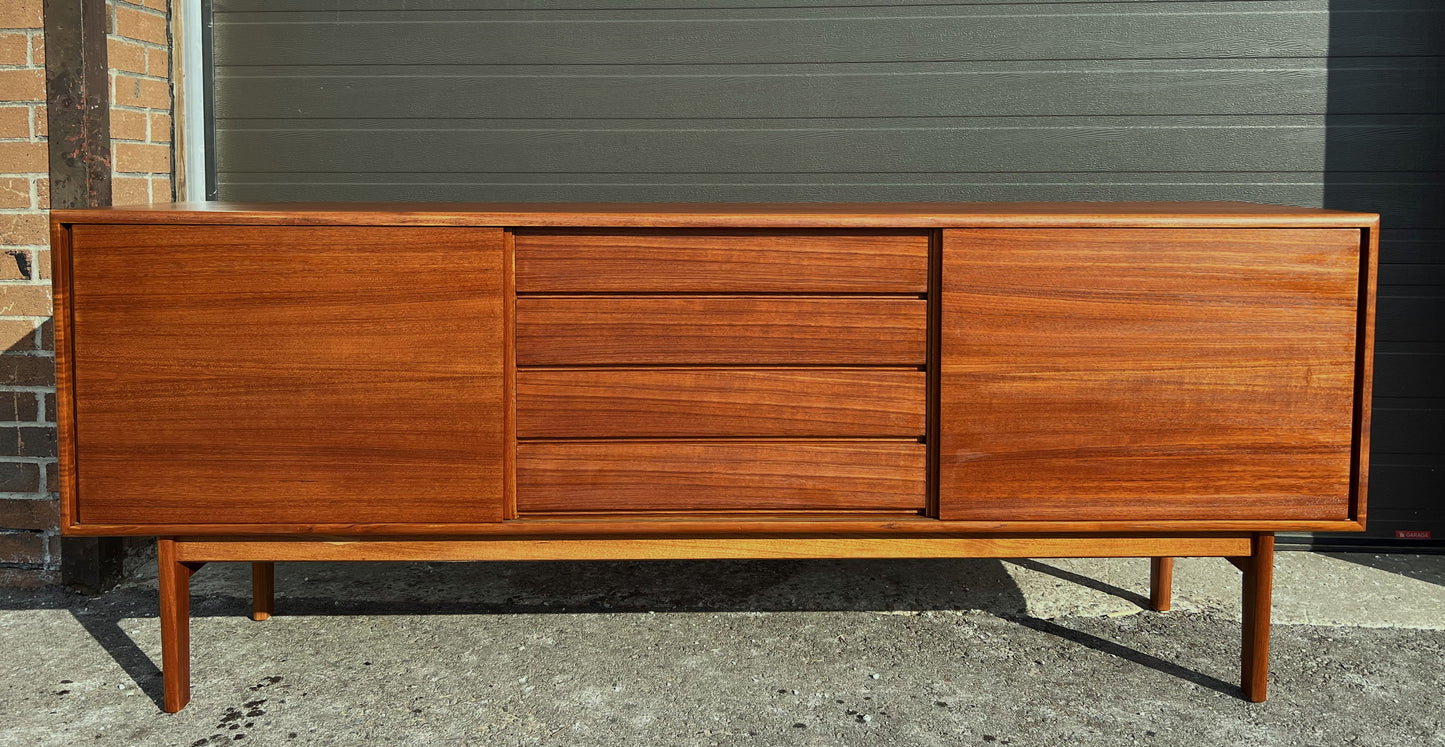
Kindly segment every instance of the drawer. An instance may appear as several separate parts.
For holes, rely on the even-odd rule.
[[[624,365],[684,364],[782,364],[922,366],[926,358],[926,302],[920,299],[865,297],[788,298],[766,297],[535,296],[516,299],[516,361],[519,366],[603,364]]]
[[[515,233],[516,288],[518,293],[685,293],[708,292],[751,293],[926,293],[929,235],[922,231],[706,231],[674,229],[594,232],[524,230]]]
[[[517,505],[519,513],[551,513],[647,511],[858,510],[916,511],[925,509],[925,446],[915,441],[690,441],[519,443],[517,457]]]
[[[911,369],[728,369],[722,368],[632,369],[599,368],[593,369],[524,369],[517,372],[517,434],[519,438],[697,437],[742,436],[920,437],[925,431],[925,373]]]

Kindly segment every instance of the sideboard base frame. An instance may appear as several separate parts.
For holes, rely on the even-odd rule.
[[[1173,557],[1224,557],[1242,571],[1242,692],[1249,701],[1262,703],[1266,699],[1274,543],[1273,532],[1193,535],[1037,535],[1018,534],[933,537],[654,537],[455,539],[361,539],[297,540],[241,538],[160,538],[158,548],[164,703],[165,712],[179,712],[190,700],[190,577],[208,562],[252,562],[253,620],[267,620],[274,614],[274,562],[282,561],[667,560],[720,559],[929,558],[1122,557],[1151,557],[1150,607],[1161,612],[1170,608]]]

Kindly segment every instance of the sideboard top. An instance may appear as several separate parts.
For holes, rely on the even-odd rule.
[[[1236,202],[838,203],[265,203],[203,202],[52,211],[52,221],[62,224],[85,223],[134,224],[506,226],[511,227],[815,228],[1075,227],[1295,227],[1299,226],[1370,227],[1379,223],[1376,214]]]

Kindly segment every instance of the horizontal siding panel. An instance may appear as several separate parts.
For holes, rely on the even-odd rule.
[[[1440,293],[1445,293],[1445,263],[1435,264],[1390,263],[1379,265],[1379,281],[1382,286],[1388,286],[1391,291],[1397,288],[1412,288],[1418,286],[1441,286]]]
[[[1445,293],[1437,289],[1434,293],[1411,295],[1379,295],[1377,299],[1377,316],[1376,339],[1383,342],[1445,342]],[[1445,378],[1444,370],[1441,378]]]
[[[1209,59],[1289,57],[1415,56],[1437,54],[1445,13],[1441,7],[1331,9],[1327,0],[1290,2],[1175,2],[1163,13],[1156,3],[1031,3],[894,7],[882,18],[874,8],[836,7],[676,8],[604,10],[526,8],[440,9],[433,11],[349,8],[347,12],[308,10],[303,4],[262,12],[218,11],[218,45],[226,54],[217,61],[224,65],[272,64],[278,58],[289,64],[532,64],[714,64],[802,62],[850,63],[865,62],[1061,59]],[[1330,27],[1349,30],[1330,37]]]
[[[505,122],[477,121],[467,127],[434,127],[425,121],[356,127],[338,119],[322,124],[295,122],[285,128],[249,128],[244,121],[223,122],[220,158],[229,173],[351,170],[359,152],[371,154],[365,168],[371,172],[699,173],[1036,172],[1230,171],[1245,163],[1260,171],[1320,171],[1327,158],[1326,124],[1264,126],[1216,121],[1198,126],[1137,124],[1124,117],[1104,122],[1069,123],[1050,120],[1005,125],[985,119],[968,124],[873,127],[865,119],[828,128],[771,127],[667,127],[512,128]],[[1343,171],[1382,170],[1445,171],[1445,148],[1421,152],[1418,142],[1445,139],[1445,119],[1427,123],[1330,124],[1328,143],[1341,152],[1330,160],[1331,169]]]
[[[492,67],[222,68],[216,72],[216,115],[220,120],[241,117],[410,117],[421,111],[432,117],[628,118],[973,116],[1175,114],[1323,114],[1328,102],[1340,113],[1435,113],[1445,107],[1436,92],[1445,80],[1437,66],[1399,65],[1389,68],[1390,87],[1372,86],[1380,71],[1362,81],[1342,71],[1350,86],[1328,87],[1323,59],[1274,60],[1012,62],[829,66],[590,67],[585,73],[569,67]]]
[[[1445,399],[1445,354],[1419,353],[1392,353],[1376,352],[1373,391],[1375,397],[1404,398],[1434,398]]]
[[[1371,432],[1371,445],[1372,455],[1445,455],[1445,400],[1398,399],[1378,397],[1374,401]],[[1384,457],[1386,462],[1393,457]]]
[[[1304,2],[1177,3],[1165,14],[1145,2],[961,7],[828,8],[690,9],[619,12],[536,10],[520,12],[475,11],[405,12],[290,12],[245,14],[226,19],[216,32],[221,66],[270,64],[279,59],[290,65],[452,64],[457,65],[645,65],[783,63],[949,62],[983,60],[1220,59],[1255,57],[1322,57],[1328,54],[1329,10],[1322,1]],[[1401,29],[1405,18],[1391,17],[1390,31],[1418,35],[1425,19]]]
[[[1349,173],[1325,175],[1326,188],[1321,206],[1379,213],[1382,217],[1382,225],[1397,229],[1445,228],[1445,174],[1387,172],[1376,174]]]
[[[1405,229],[1383,223],[1381,232],[1380,259],[1381,263],[1445,263],[1445,230],[1438,229]],[[1384,269],[1382,268],[1382,284]]]
[[[300,10],[344,12],[394,10],[398,0],[212,0],[217,12],[274,11]],[[414,11],[578,9],[578,0],[406,0],[406,9]],[[686,0],[601,0],[587,3],[588,10],[599,12],[631,12],[646,10],[695,8],[699,4]],[[1339,11],[1364,11],[1379,9],[1393,11],[1434,8],[1435,0],[1330,0],[1330,8]],[[975,6],[1077,5],[1080,0],[909,0],[901,6]],[[1268,5],[1286,6],[1305,4],[1295,0],[1166,0],[1113,0],[1114,3],[1138,3],[1168,9],[1177,4],[1192,5],[1207,2],[1223,7],[1243,5],[1257,6]],[[811,7],[798,0],[789,3],[776,0],[708,0],[707,9],[754,9]],[[878,7],[878,0],[829,0],[828,7]],[[1315,0],[1315,4],[1323,4],[1324,0]]]
[[[1441,501],[1441,496],[1445,496],[1445,465],[1437,459],[1396,455],[1378,457],[1370,465],[1369,517],[1372,522],[1379,516],[1381,511],[1422,510],[1445,520],[1445,501]]]
[[[589,2],[584,10],[576,0],[405,0],[406,10],[416,12],[441,11],[488,10],[501,12],[538,10],[578,10],[583,12],[616,13],[695,8],[699,4],[685,0],[613,0],[609,2]],[[396,10],[397,0],[213,0],[213,9],[220,13],[303,11],[332,11],[338,14]],[[908,6],[948,6],[1075,3],[1079,0],[908,0]],[[793,5],[777,0],[709,0],[705,7],[709,9],[757,9],[807,7],[795,0]],[[879,0],[830,0],[829,7],[877,7]],[[1175,3],[1197,2],[1201,0],[1117,0],[1123,2]],[[1231,0],[1202,0],[1206,2],[1227,2]]]
[[[877,175],[873,181],[840,183],[837,179],[812,175],[764,180],[745,175],[716,178],[693,174],[674,182],[653,179],[627,180],[615,175],[550,175],[550,182],[524,174],[479,174],[447,181],[428,179],[413,181],[383,175],[371,180],[364,174],[248,174],[224,176],[218,187],[227,200],[300,202],[315,201],[680,201],[1043,201],[1235,200],[1294,205],[1319,205],[1324,186],[1311,180],[1300,184],[1260,182],[1201,182],[1195,174],[1175,175],[1179,183],[1119,182],[1120,175],[1089,175],[1089,179],[1036,183],[1010,180],[1011,175],[977,175],[974,181],[921,180],[910,176]]]
[[[1445,66],[1438,59],[1358,61],[1327,66],[1322,58],[1300,59],[1180,61],[1176,60],[949,63],[912,63],[892,65],[591,67],[585,73],[570,67],[349,67],[219,68],[216,74],[216,115],[220,120],[242,117],[412,117],[418,112],[443,117],[591,118],[613,116],[656,118],[733,117],[820,117],[1282,114],[1437,114],[1445,112]]]
[[[1320,169],[1325,159],[1323,128],[1308,132],[1282,128],[1140,129],[1109,127],[1056,127],[883,130],[751,130],[747,131],[651,130],[512,130],[506,129],[434,130],[423,127],[371,131],[322,129],[273,131],[227,130],[221,159],[231,174],[252,171],[345,171],[353,166],[357,152],[371,153],[365,168],[373,172],[529,172],[690,173],[762,173],[1076,171],[1225,171],[1242,162],[1267,170],[1303,171]],[[1444,150],[1424,157],[1445,170]]]

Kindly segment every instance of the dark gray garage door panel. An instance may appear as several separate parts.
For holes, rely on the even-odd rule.
[[[892,4],[869,0],[836,0],[825,7],[768,0],[581,2],[569,0],[214,0],[216,165],[219,197],[242,200],[605,200],[1240,200],[1377,211],[1383,214],[1376,402],[1370,514],[1371,535],[1392,536],[1396,529],[1427,529],[1445,538],[1445,142],[1445,4],[1435,0],[1171,0],[1083,3],[1064,0],[924,0]]]

